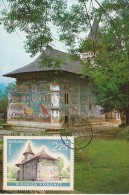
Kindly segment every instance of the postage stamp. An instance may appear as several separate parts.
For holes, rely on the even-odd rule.
[[[71,150],[70,147],[74,142],[74,138],[71,136],[63,139],[66,144],[64,144],[59,136],[4,136],[4,154],[3,187],[4,190],[63,190],[73,190],[74,166],[74,150]]]

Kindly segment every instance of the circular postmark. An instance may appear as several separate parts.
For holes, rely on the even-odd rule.
[[[81,124],[81,129],[71,130],[69,129],[71,128],[65,128],[61,129],[60,134],[61,139],[64,144],[69,148],[74,150],[78,150],[83,149],[88,146],[91,142],[93,138],[93,130],[91,124],[87,121],[85,119],[85,124],[84,122],[82,126]],[[72,143],[69,138],[69,136],[73,136],[78,139],[75,139],[75,143]]]

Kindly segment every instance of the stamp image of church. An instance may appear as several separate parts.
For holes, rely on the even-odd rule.
[[[43,147],[42,151],[37,154],[34,154],[31,148],[30,142],[27,147],[27,148],[23,154],[25,159],[15,165],[20,169],[17,172],[16,182],[17,181],[21,181],[28,180],[33,181],[56,180],[60,180],[58,166],[56,165],[57,159],[51,156],[50,156],[46,153],[44,148]]]

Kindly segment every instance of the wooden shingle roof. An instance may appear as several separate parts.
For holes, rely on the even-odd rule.
[[[45,159],[55,161],[57,161],[57,159],[47,154],[44,150],[44,147],[43,150],[37,154],[33,156],[33,157],[28,160],[24,161],[26,160],[20,162],[16,164],[15,164],[18,168],[20,164],[21,165],[22,165],[34,160],[37,159],[42,158],[40,159]],[[25,151],[25,153],[26,153],[26,152]],[[30,152],[29,151],[29,153],[30,153]],[[24,153],[23,154],[24,156]],[[34,153],[33,152],[33,154],[34,154]]]
[[[47,154],[44,150],[44,148],[40,153],[35,156],[34,158],[42,158],[52,160],[58,160],[53,157]]]
[[[28,154],[33,154],[34,156],[34,154],[31,148],[30,143],[29,143],[26,150],[23,154],[23,155]]]
[[[72,59],[70,55],[61,51],[56,50],[50,47],[49,47],[44,50],[44,54],[53,58],[61,61],[61,63],[60,70],[72,73],[79,74],[82,67],[82,65],[80,61],[76,61]],[[41,65],[40,60],[41,62],[41,54],[35,61],[27,65],[13,71],[3,75],[4,76],[8,77],[12,77],[16,78],[19,74],[28,73],[32,73],[48,71],[57,70],[56,68],[55,68],[44,66],[44,64]]]

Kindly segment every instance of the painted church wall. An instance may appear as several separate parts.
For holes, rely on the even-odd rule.
[[[94,96],[91,92],[91,90],[88,86],[87,81],[79,78],[79,76],[72,74],[54,74],[53,72],[50,76],[48,72],[43,74],[39,74],[35,79],[32,77],[23,77],[17,79],[17,85],[14,89],[9,96],[8,119],[18,121],[30,121],[42,123],[56,123],[63,122],[66,116],[77,115],[81,117],[102,117],[100,110],[100,107],[96,105]]]
[[[51,104],[50,100],[51,96],[49,83],[45,81],[36,81],[33,83],[29,81],[30,82],[19,82],[13,92],[10,94],[9,99],[8,115],[8,119],[23,120],[41,122],[46,122],[50,123],[51,119],[50,114],[50,110]]]

